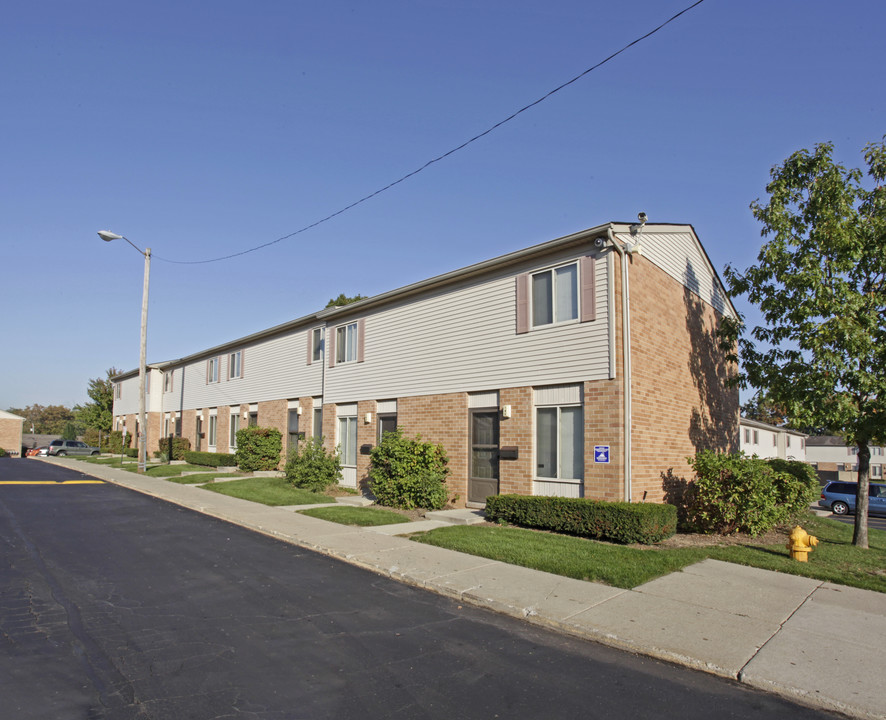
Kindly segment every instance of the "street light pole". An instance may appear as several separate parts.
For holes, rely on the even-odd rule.
[[[146,391],[146,347],[149,288],[151,249],[147,248],[143,251],[123,236],[107,231],[99,231],[98,234],[104,241],[109,242],[116,239],[124,239],[145,258],[141,320],[139,374],[139,413],[137,442],[138,446],[138,473],[144,474],[146,469],[146,434],[147,428],[145,403]]]

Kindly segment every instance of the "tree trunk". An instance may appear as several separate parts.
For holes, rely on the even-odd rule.
[[[853,539],[853,545],[868,549],[868,509],[870,450],[867,441],[858,441],[858,469],[855,520]]]

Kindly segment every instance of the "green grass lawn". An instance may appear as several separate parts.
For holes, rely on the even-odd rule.
[[[203,465],[181,464],[176,465],[168,464],[160,464],[156,465],[147,465],[145,474],[154,477],[158,477],[169,478],[180,475],[184,472],[198,472],[207,473],[211,471],[214,476],[220,474]],[[137,472],[137,465],[132,468]]]
[[[300,513],[321,519],[346,525],[365,526],[378,526],[409,522],[408,518],[401,514],[386,509],[367,507],[336,506],[301,510]]]
[[[870,529],[869,550],[860,550],[851,546],[852,526],[836,521],[811,516],[802,526],[821,541],[806,564],[791,560],[783,544],[742,546],[642,549],[511,527],[467,526],[446,527],[413,536],[414,540],[475,555],[578,579],[599,582],[622,588],[631,588],[705,558],[710,558],[799,575],[886,593],[886,532]]]
[[[293,487],[285,478],[262,477],[254,478],[250,477],[232,481],[202,485],[206,490],[272,506],[311,504],[331,502],[332,498],[328,496]]]
[[[167,476],[163,479],[180,484],[203,484],[215,482],[216,478],[223,477],[240,478],[245,477],[245,473],[231,473],[209,472],[204,472],[191,475],[171,476]]]

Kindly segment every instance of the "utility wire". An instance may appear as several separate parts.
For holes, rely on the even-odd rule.
[[[329,221],[363,203],[387,191],[484,137],[552,96],[590,73],[606,64],[635,45],[650,37],[678,18],[701,4],[705,0],[698,0],[656,27],[559,86],[468,140],[444,153],[428,161],[419,167],[387,185],[324,217],[291,233],[270,241],[242,251],[211,259],[190,261],[174,260],[154,255],[154,259],[175,264],[203,264],[217,262],[234,258],[263,249],[303,233]]]

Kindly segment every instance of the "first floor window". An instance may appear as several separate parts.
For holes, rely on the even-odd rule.
[[[300,417],[298,408],[291,408],[288,412],[288,448],[292,449],[296,447],[299,440],[304,438],[304,434],[299,431],[299,419]]]
[[[237,446],[237,433],[239,429],[239,422],[240,418],[239,413],[232,413],[230,417],[230,441],[229,445],[231,449],[235,449]]]
[[[254,411],[249,413],[248,423],[249,427],[254,427],[258,426],[258,411]]]
[[[323,435],[322,424],[322,420],[323,414],[322,405],[315,407],[313,411],[313,437],[317,439],[321,439]]]
[[[356,362],[357,358],[357,322],[336,328],[336,363]]]
[[[581,406],[558,406],[556,407],[537,407],[536,412],[536,445],[537,477],[564,480],[582,480],[584,473],[584,449],[583,412]]]
[[[210,447],[215,447],[217,438],[217,416],[212,414],[209,418],[209,434],[208,443]]]

